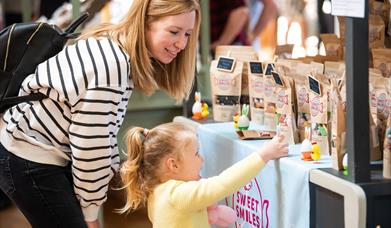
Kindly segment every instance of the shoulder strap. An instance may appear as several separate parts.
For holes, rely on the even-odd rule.
[[[1,105],[4,106],[12,106],[19,103],[23,102],[32,101],[42,100],[46,98],[47,98],[47,96],[41,93],[33,93],[28,95],[22,96],[12,97],[8,98],[4,98]]]
[[[65,37],[70,38],[74,38],[78,36],[80,34],[78,33],[74,33],[74,32],[80,24],[81,24],[87,19],[89,15],[87,11],[86,13],[84,13],[69,25],[65,30],[63,34]]]

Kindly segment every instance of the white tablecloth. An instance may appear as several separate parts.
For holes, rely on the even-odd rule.
[[[239,217],[234,227],[240,227],[301,228],[309,227],[310,204],[309,187],[309,170],[316,168],[322,168],[331,167],[331,160],[329,156],[322,156],[321,160],[316,162],[312,161],[302,161],[300,158],[300,145],[291,145],[289,148],[289,156],[275,161],[270,161],[257,176],[249,183],[231,196],[226,198],[225,202],[233,208]],[[200,152],[203,156],[205,160],[201,175],[204,177],[210,177],[218,174],[231,165],[245,157],[252,152],[258,150],[266,140],[260,140],[246,141],[238,139],[232,123],[222,123],[206,124],[198,126],[198,133],[200,145]],[[251,123],[250,129],[262,129],[262,126]]]

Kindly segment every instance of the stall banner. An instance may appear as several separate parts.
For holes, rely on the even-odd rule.
[[[259,179],[255,178],[253,180],[229,197],[226,198],[226,205],[232,207],[236,213],[237,219],[235,223],[235,228],[253,227],[260,228],[269,228],[269,211],[268,213],[269,205],[269,200],[263,197],[259,183]]]

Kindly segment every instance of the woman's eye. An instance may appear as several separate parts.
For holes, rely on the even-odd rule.
[[[186,37],[190,37],[191,34],[189,33],[185,33],[185,34]]]
[[[170,31],[171,34],[175,35],[179,32],[174,31]]]

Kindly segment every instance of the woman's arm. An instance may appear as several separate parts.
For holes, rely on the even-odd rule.
[[[79,200],[86,221],[93,222],[97,219],[99,208],[105,201],[107,196],[108,184],[119,166],[119,158],[117,140],[117,134],[126,111],[126,107],[131,90],[129,83],[129,71],[128,60],[121,50],[118,45],[107,39],[90,39],[80,41],[75,45],[68,47],[70,69],[76,72],[72,76],[77,84],[77,91],[72,83],[64,83],[67,93],[67,99],[71,107],[69,133],[69,142],[72,154],[72,169],[74,189],[76,195]],[[66,70],[66,65],[60,68]]]
[[[247,7],[246,6],[242,6],[235,9],[229,14],[229,17],[223,31],[218,40],[214,41],[211,45],[211,49],[215,49],[217,46],[222,45],[230,45],[246,25],[249,18],[249,11]]]
[[[251,43],[255,38],[257,36],[262,32],[270,21],[272,19],[276,17],[277,17],[278,11],[277,7],[274,1],[275,0],[263,0],[263,9],[261,14],[257,22],[252,31],[249,31],[248,38],[249,42]]]

